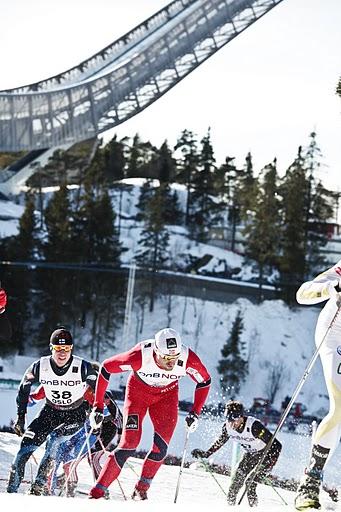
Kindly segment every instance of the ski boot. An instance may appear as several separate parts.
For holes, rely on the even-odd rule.
[[[41,485],[33,482],[28,492],[29,495],[42,496],[48,496],[49,494],[49,492],[45,485]]]
[[[147,490],[141,489],[136,486],[131,497],[134,501],[138,501],[147,500],[148,498],[147,494]]]
[[[77,482],[72,482],[68,481],[66,487],[66,497],[75,497],[76,494]]]
[[[303,478],[298,488],[297,494],[295,500],[295,506],[296,510],[303,511],[311,509],[320,509],[321,505],[319,499],[319,494],[321,482],[321,478],[315,478],[307,474]]]
[[[100,484],[97,484],[90,490],[89,495],[89,499],[96,499],[105,498],[106,493],[108,490],[108,489]]]
[[[258,506],[258,497],[256,491],[256,484],[255,482],[251,482],[253,483],[247,487],[247,497],[249,504],[250,507],[253,507]]]

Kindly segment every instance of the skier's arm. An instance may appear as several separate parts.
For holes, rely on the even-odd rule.
[[[211,381],[210,375],[198,356],[189,348],[189,353],[186,368],[186,372],[197,385],[195,389],[193,406],[191,411],[197,415],[199,415],[206,400],[210,389]]]
[[[22,417],[26,415],[27,407],[32,384],[38,383],[40,360],[38,360],[31,365],[26,371],[23,377],[18,389],[18,393],[16,398],[17,408],[17,414]]]
[[[103,410],[104,402],[104,395],[110,379],[110,374],[119,373],[131,370],[136,371],[141,367],[142,361],[141,346],[138,344],[127,352],[122,353],[105,360],[102,364],[97,382],[95,396],[94,407],[100,410]]]
[[[195,449],[191,452],[193,456],[198,458],[207,458],[217,451],[228,441],[229,437],[227,431],[225,423],[222,428],[222,432],[221,434],[215,441],[208,450],[204,451],[205,450]]]
[[[301,285],[296,294],[297,302],[301,304],[314,304],[322,302],[336,296],[336,293],[341,291],[339,284],[341,279],[341,259],[337,264],[316,277],[311,281],[306,282]]]
[[[260,439],[264,442],[264,447],[270,442],[273,436],[271,432],[259,421],[255,421],[252,425],[251,432],[255,438]],[[282,447],[282,444],[275,438],[271,446],[267,456],[269,458],[277,460]]]

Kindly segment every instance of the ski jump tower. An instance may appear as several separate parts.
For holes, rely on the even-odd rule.
[[[175,0],[123,36],[85,61],[60,74],[36,83],[9,90],[0,91],[0,151],[39,150],[73,143],[93,137],[123,122],[141,111],[164,94],[208,58],[283,0]]]

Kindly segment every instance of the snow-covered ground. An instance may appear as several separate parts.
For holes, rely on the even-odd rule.
[[[140,473],[142,460],[131,457],[122,470],[119,481],[127,499],[125,500],[116,481],[110,486],[111,499],[120,502],[119,509],[129,512],[137,507],[150,511],[169,510],[175,507],[181,510],[193,509],[199,512],[206,512],[208,507],[227,507],[225,495],[230,479],[226,476],[207,472],[199,469],[185,468],[182,474],[177,502],[175,505],[174,501],[179,471],[179,467],[162,466],[155,478],[149,492],[149,498],[147,502],[134,502],[130,500],[131,493]],[[92,485],[92,478],[91,471],[86,461],[82,461],[79,467],[79,490],[85,494],[78,494],[76,498],[44,497],[28,496],[24,494],[28,489],[29,483],[22,483],[19,494],[5,494],[5,488],[7,475],[10,464],[19,444],[19,439],[13,434],[0,434],[0,458],[1,462],[0,471],[0,502],[2,510],[30,510],[34,507],[35,512],[45,512],[47,507],[50,512],[54,512],[63,508],[63,512],[86,511],[94,510],[94,500],[83,500]],[[258,510],[262,512],[283,512],[287,510],[293,510],[294,493],[278,488],[274,490],[271,486],[259,485],[258,489],[259,505]],[[326,492],[321,492],[321,499],[328,510],[341,510],[340,505],[332,502]],[[30,482],[34,477],[37,466],[35,460],[30,460],[27,465],[25,480]],[[111,501],[99,500],[95,503],[96,511],[106,511],[113,510],[114,505]],[[246,498],[239,507],[229,507],[227,510],[250,511]],[[37,463],[41,459],[43,450],[39,449],[36,453]]]
[[[208,403],[222,402],[226,399],[221,393],[217,365],[221,355],[221,349],[229,336],[233,322],[240,309],[244,324],[241,340],[244,344],[243,353],[249,364],[249,374],[238,395],[248,408],[256,396],[267,397],[266,386],[271,365],[277,362],[283,362],[285,374],[274,404],[279,410],[281,402],[286,395],[291,395],[301,377],[314,350],[314,331],[319,309],[314,307],[300,307],[294,310],[289,308],[281,301],[265,301],[258,306],[243,297],[232,303],[220,303],[188,297],[172,296],[170,309],[168,296],[157,299],[152,315],[147,311],[142,312],[138,304],[134,304],[129,336],[129,346],[140,340],[152,337],[155,332],[168,325],[180,331],[184,342],[198,353],[212,374],[212,385]],[[207,502],[225,505],[225,497],[210,474],[204,472],[185,469],[177,506],[189,507],[193,504],[196,510],[207,509]],[[299,436],[282,431],[278,436],[283,444],[283,451],[273,473],[279,477],[299,479],[309,456],[311,439],[307,431],[302,428]],[[172,252],[179,255],[186,252],[198,256],[208,253],[213,255],[207,270],[218,269],[224,260],[232,268],[244,268],[238,277],[246,279],[250,276],[250,268],[243,265],[242,257],[219,248],[189,241],[183,228],[173,227],[171,235]],[[320,362],[318,360],[297,399],[308,407],[308,413],[322,416],[329,406]],[[164,466],[157,476],[150,492],[150,501],[138,505],[152,510],[161,507],[174,506],[173,502],[179,468]],[[123,212],[127,220],[122,223],[122,243],[130,249],[124,254],[125,262],[129,263],[135,249],[140,226],[134,225],[130,219],[136,212],[138,191],[135,186],[130,192],[124,192]],[[44,498],[0,494],[0,501],[3,506],[30,507],[33,498],[36,512],[40,512],[40,508],[53,507],[74,508],[79,501],[61,498]],[[190,436],[188,453],[195,447],[207,448],[220,431],[222,420],[211,420],[202,418],[197,432]],[[3,486],[12,459],[18,447],[18,437],[8,434],[0,434],[0,480]],[[39,355],[30,353],[29,357],[13,357],[0,361],[3,370],[0,374],[1,378],[20,379],[25,369]],[[0,389],[0,425],[6,424],[15,417],[15,390]],[[272,488],[261,485],[259,492],[262,512],[285,510]],[[330,486],[341,486],[341,451],[339,447],[325,473],[325,481]],[[184,414],[180,413],[178,425],[169,449],[170,454],[181,455],[184,441]],[[121,482],[128,496],[131,492],[137,477],[131,469],[125,468],[122,473]],[[188,378],[183,378],[180,385],[180,399],[191,401],[195,384]],[[13,221],[4,221],[6,229],[0,224],[0,235],[16,234],[19,212],[13,210]],[[218,463],[231,463],[231,446],[229,442],[211,460]],[[149,449],[151,442],[151,428],[147,418],[140,449]],[[85,463],[81,475],[82,485],[88,489],[91,484],[91,473]],[[75,336],[75,353],[83,356],[78,340],[86,340],[87,332],[77,332]],[[124,501],[114,484],[112,488],[113,498],[122,502],[120,506],[128,510],[130,503]],[[122,382],[120,376],[112,376],[110,387],[117,389]],[[35,464],[28,463],[26,478],[30,479],[35,470]],[[294,494],[280,490],[288,503],[292,504]],[[121,342],[122,337],[119,331],[116,336],[117,352],[123,349]],[[111,503],[99,501],[95,506],[105,509],[112,507]],[[228,483],[227,477],[216,476],[226,490]],[[93,506],[93,501],[82,501],[81,508]],[[133,464],[138,470],[142,462],[136,458]],[[109,351],[101,354],[101,360],[113,354]],[[36,414],[37,408],[29,410],[29,418]],[[241,512],[249,508],[244,505],[237,509]],[[36,457],[42,456],[39,450]],[[28,347],[31,340],[27,338]],[[179,198],[183,202],[181,192]]]

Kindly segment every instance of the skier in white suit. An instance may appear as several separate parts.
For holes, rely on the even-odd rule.
[[[315,342],[318,346],[328,331],[319,353],[321,358],[322,365],[330,402],[329,411],[319,425],[314,438],[311,456],[308,467],[306,468],[296,495],[295,504],[297,510],[320,509],[319,493],[323,477],[323,471],[326,464],[330,459],[338,445],[341,433],[341,297],[340,293],[341,269],[341,259],[337,264],[308,282],[303,283],[297,292],[297,301],[301,304],[315,304],[328,300],[319,315],[315,332]]]

